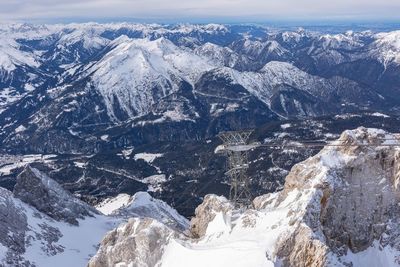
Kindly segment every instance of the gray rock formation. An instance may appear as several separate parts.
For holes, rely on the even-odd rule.
[[[35,263],[25,258],[24,254],[29,246],[36,241],[40,243],[41,252],[45,255],[54,255],[60,252],[63,252],[64,248],[56,243],[60,238],[62,236],[59,230],[51,225],[51,219],[33,209],[14,197],[10,191],[0,188],[0,266],[37,266]],[[38,224],[29,224],[28,214],[37,218]]]
[[[115,266],[126,267],[130,266],[141,267],[152,267],[157,266],[163,254],[165,245],[166,245],[171,237],[175,237],[179,236],[176,232],[163,224],[153,219],[147,218],[141,219],[130,219],[127,223],[108,233],[102,242],[99,251],[89,262],[88,267],[98,267]]]
[[[233,206],[226,198],[214,195],[206,195],[202,204],[197,207],[195,211],[195,217],[193,217],[191,221],[190,228],[191,235],[195,238],[199,238],[203,236],[206,232],[208,225],[215,217],[216,213],[221,212],[225,214],[233,210]]]
[[[86,216],[91,216],[99,213],[94,208],[79,200],[66,191],[56,182],[38,170],[29,166],[28,166],[17,176],[17,182],[14,188],[13,195],[24,202],[34,207],[38,210],[46,214],[52,218],[59,221],[61,220],[75,225],[79,225],[77,219],[82,219]]]
[[[4,255],[0,255],[0,267],[1,265],[1,257],[3,256],[3,264],[14,265],[21,264],[21,266],[29,266],[28,262],[23,261],[19,255],[25,253],[25,233],[27,230],[27,219],[23,209],[19,206],[18,206],[13,197],[11,192],[5,189],[0,188],[0,244],[8,249]]]
[[[391,143],[398,143],[395,136],[386,134],[384,131],[362,128],[352,131],[345,131],[338,141],[349,146],[325,149],[317,155],[294,167],[286,179],[285,188],[281,196],[282,200],[290,191],[297,189],[301,191],[316,190],[313,200],[309,204],[303,219],[306,226],[300,224],[290,238],[283,240],[278,244],[277,255],[282,258],[287,266],[307,266],[312,262],[314,266],[331,266],[328,259],[328,255],[333,254],[339,258],[346,255],[349,250],[355,253],[363,251],[373,245],[377,241],[382,248],[388,245],[400,251],[400,232],[398,228],[400,224],[400,190],[399,186],[400,178],[400,149],[384,145]],[[315,182],[317,176],[325,176],[319,183]],[[343,265],[353,266],[348,261],[342,260]]]

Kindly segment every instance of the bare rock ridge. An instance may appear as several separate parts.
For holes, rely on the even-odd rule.
[[[141,260],[135,255],[145,255],[144,261],[148,261],[151,267],[155,264],[162,254],[163,250],[157,250],[158,244],[164,242],[173,236],[178,236],[177,232],[187,230],[189,225],[188,221],[165,203],[159,200],[154,199],[147,193],[141,192],[129,197],[128,205],[123,205],[107,216],[85,203],[77,199],[54,181],[37,169],[27,166],[19,175],[13,192],[0,187],[0,267],[43,267],[52,266],[56,263],[58,267],[85,266],[89,258],[95,254],[98,246],[107,232],[124,222],[125,224],[109,233],[102,242],[116,249],[107,250],[106,257],[98,257],[98,261],[95,266],[113,266],[126,257],[135,262],[134,266],[141,266]]]
[[[78,223],[77,219],[82,219],[86,216],[91,216],[98,213],[98,211],[92,207],[74,197],[66,191],[56,182],[38,170],[29,166],[27,166],[19,175],[17,178],[17,182],[13,191],[14,196],[20,199],[24,202],[32,206],[56,220],[62,220],[69,223],[77,225]]]
[[[166,267],[193,266],[235,266],[275,266],[300,267],[313,266],[372,267],[379,266],[392,267],[400,265],[400,187],[400,148],[387,145],[400,145],[399,136],[375,129],[360,128],[344,132],[335,143],[349,146],[328,146],[315,156],[294,166],[287,177],[283,191],[258,197],[254,201],[254,209],[243,211],[234,210],[226,199],[212,195],[206,196],[203,203],[196,210],[196,217],[191,220],[191,233],[185,235],[148,219],[135,219],[109,233],[103,241],[98,253],[90,260],[89,267],[113,266],[119,262],[123,266],[158,266]],[[127,252],[127,245],[135,248]],[[149,249],[156,252],[149,257]],[[145,224],[147,228],[147,234],[142,230]]]

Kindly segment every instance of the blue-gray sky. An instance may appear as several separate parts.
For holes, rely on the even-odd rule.
[[[251,21],[274,20],[394,20],[400,20],[400,0],[0,0],[0,20],[38,21],[56,21],[109,20],[125,18],[133,18],[150,21],[187,21],[204,19],[229,20]]]

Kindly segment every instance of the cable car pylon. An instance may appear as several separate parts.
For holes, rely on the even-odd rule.
[[[240,208],[249,207],[253,198],[251,192],[249,182],[251,181],[247,175],[247,170],[249,166],[248,157],[248,151],[260,145],[260,143],[254,143],[250,144],[248,143],[250,135],[252,134],[253,130],[246,130],[244,131],[239,131],[221,132],[218,136],[223,142],[223,144],[217,147],[215,153],[224,153],[227,157],[227,169],[226,173],[230,178],[230,192],[229,199],[236,207]]]

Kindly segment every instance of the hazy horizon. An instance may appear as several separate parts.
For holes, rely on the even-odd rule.
[[[314,0],[304,0],[300,1],[292,0],[273,0],[269,1],[257,0],[208,0],[200,1],[188,0],[184,2],[173,0],[169,1],[153,0],[118,0],[114,1],[102,0],[88,0],[83,3],[77,0],[30,0],[6,1],[0,0],[0,20],[37,23],[56,23],[87,22],[92,21],[102,23],[123,21],[149,23],[204,23],[208,22],[223,23],[241,23],[308,22],[312,23],[331,22],[356,23],[371,22],[399,22],[400,1],[390,0],[354,0],[350,2],[343,0],[339,0],[332,2],[325,2]]]

